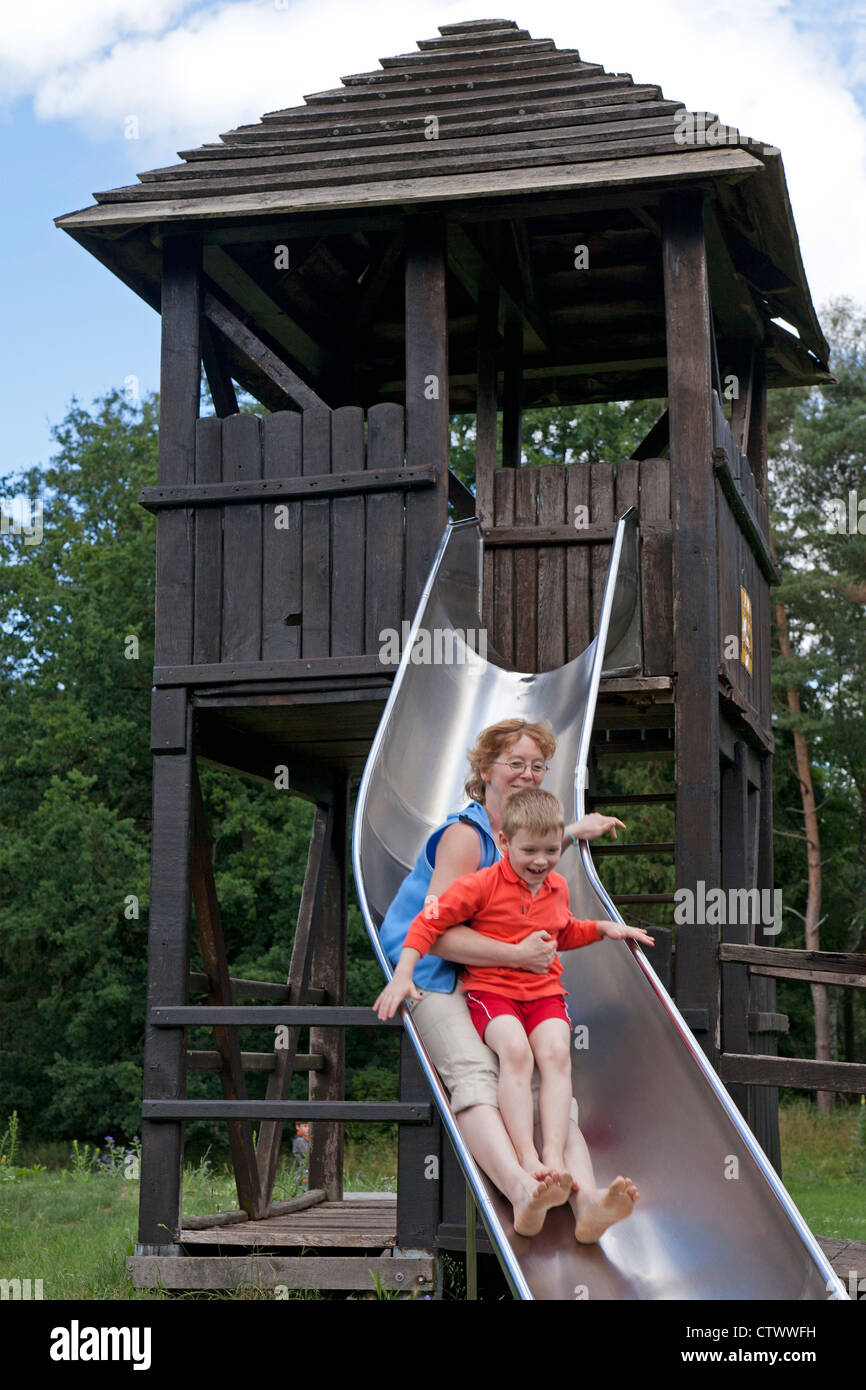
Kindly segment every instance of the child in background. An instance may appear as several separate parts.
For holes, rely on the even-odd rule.
[[[541,928],[556,936],[559,950],[576,949],[606,937],[621,939],[629,937],[651,945],[654,939],[641,929],[608,920],[579,922],[570,912],[567,882],[553,871],[561,855],[564,823],[563,807],[555,796],[536,787],[514,792],[505,799],[499,843],[504,857],[492,866],[456,880],[437,898],[430,900],[411,925],[394,975],[373,1005],[382,1020],[392,1017],[406,997],[421,998],[412,980],[414,967],[436,938],[450,927],[466,921],[485,935],[515,942]],[[480,1037],[500,1058],[499,1108],[521,1166],[532,1178],[550,1177],[554,1188],[551,1206],[568,1200],[573,1180],[565,1168],[564,1154],[572,1094],[570,1037],[571,1028],[560,978],[563,966],[557,955],[546,974],[492,967],[466,967],[460,983]],[[539,1107],[543,1140],[540,1157],[534,1143],[531,1080],[536,1063],[540,1074]],[[619,1179],[635,1200],[638,1194],[628,1179]]]

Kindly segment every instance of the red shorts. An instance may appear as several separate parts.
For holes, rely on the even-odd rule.
[[[502,1015],[512,1015],[520,1021],[528,1036],[542,1022],[550,1018],[563,1019],[571,1029],[571,1021],[567,1012],[564,994],[552,995],[533,1000],[514,1000],[491,992],[475,990],[464,994],[472,1020],[482,1040],[487,1027],[493,1018]]]

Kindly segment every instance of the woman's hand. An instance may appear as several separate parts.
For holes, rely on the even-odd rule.
[[[544,974],[549,971],[556,953],[555,939],[545,930],[537,930],[512,947],[515,954],[514,967],[534,973]]]
[[[566,827],[566,836],[572,835],[577,839],[591,841],[609,832],[615,840],[617,836],[616,827],[626,828],[623,822],[616,817],[594,812],[586,815],[580,820]]]

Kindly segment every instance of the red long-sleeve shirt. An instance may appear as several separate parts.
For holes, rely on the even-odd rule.
[[[575,949],[602,939],[594,921],[580,921],[571,914],[566,879],[552,871],[534,894],[513,869],[506,857],[491,866],[457,879],[418,915],[411,924],[403,945],[425,954],[434,941],[450,927],[466,922],[486,936],[515,944],[537,930],[545,930],[556,937],[558,949]],[[544,974],[500,967],[467,966],[461,978],[461,990],[487,990],[511,999],[530,1000],[566,993],[559,982],[563,967],[557,955],[549,971]]]

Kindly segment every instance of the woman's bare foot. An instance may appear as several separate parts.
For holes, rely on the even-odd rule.
[[[631,1215],[639,1193],[629,1178],[618,1176],[606,1190],[595,1189],[579,1191],[577,1196],[575,1237],[579,1243],[595,1243],[610,1226]]]
[[[548,1210],[552,1207],[565,1203],[571,1193],[572,1181],[570,1174],[558,1174],[549,1174],[537,1181],[529,1179],[513,1204],[515,1233],[524,1236],[534,1236],[541,1230]]]

